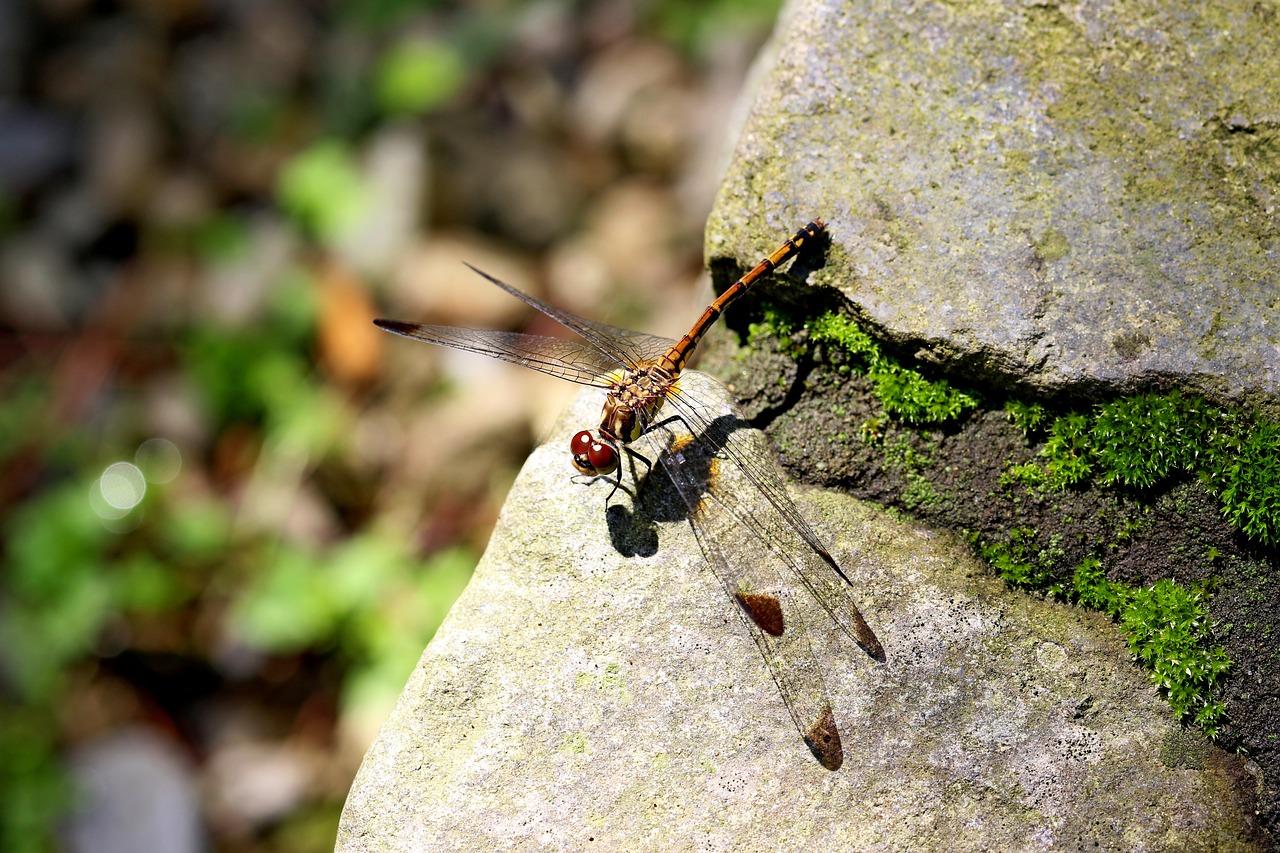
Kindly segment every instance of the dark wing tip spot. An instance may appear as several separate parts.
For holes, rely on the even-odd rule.
[[[781,605],[777,597],[763,593],[739,592],[734,596],[756,625],[763,631],[772,636],[783,636],[785,625]]]
[[[882,645],[873,634],[866,638],[859,638],[861,647],[875,660],[880,663],[885,663],[887,660],[887,655]]]
[[[854,628],[855,638],[860,647],[870,656],[878,662],[883,663],[887,660],[886,652],[875,634],[862,617],[860,613],[854,610]]]
[[[815,757],[824,768],[833,771],[839,769],[843,762],[843,749],[832,711],[827,705],[810,726],[804,737],[806,743]]]

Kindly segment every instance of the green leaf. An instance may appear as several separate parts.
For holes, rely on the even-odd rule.
[[[276,189],[279,204],[301,227],[323,242],[338,237],[357,222],[367,206],[368,194],[351,151],[344,143],[334,139],[325,139],[298,153],[281,170]]]
[[[375,86],[379,105],[384,112],[394,115],[417,114],[427,112],[451,99],[465,83],[467,71],[462,58],[448,43],[416,38],[400,43],[383,56],[376,73]]]
[[[258,574],[251,578],[233,606],[231,623],[244,641],[265,651],[276,653],[292,653],[306,648],[332,644],[342,611],[342,604],[325,578],[323,561],[293,546],[282,545],[261,555]]]

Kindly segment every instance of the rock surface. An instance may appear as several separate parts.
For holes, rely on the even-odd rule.
[[[1240,832],[1254,781],[1239,762],[1184,734],[1129,656],[1113,625],[1098,614],[1009,592],[972,558],[964,544],[848,498],[815,491],[796,493],[797,503],[853,578],[864,612],[887,649],[888,663],[875,664],[855,646],[820,630],[813,635],[844,741],[845,765],[833,774],[817,764],[803,745],[755,647],[675,508],[657,509],[646,547],[641,517],[617,535],[628,501],[605,508],[606,486],[571,483],[567,443],[573,431],[598,419],[600,394],[582,394],[516,481],[477,574],[424,654],[392,716],[368,754],[347,801],[338,838],[338,851],[509,849],[948,849],[1249,849]]]
[[[913,354],[974,378],[1049,391],[1133,390],[1175,376],[1179,386],[1233,399],[1274,400],[1280,381],[1280,234],[1276,214],[1280,164],[1280,18],[1271,6],[1244,0],[1189,5],[1158,2],[919,4],[862,2],[793,2],[780,25],[771,62],[741,136],[708,228],[710,255],[745,266],[773,242],[815,216],[827,219],[834,247],[818,281],[840,289],[885,335]]]

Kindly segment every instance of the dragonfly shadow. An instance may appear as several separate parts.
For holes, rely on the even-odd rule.
[[[612,503],[606,509],[606,521],[612,545],[618,553],[626,557],[636,556],[647,557],[656,554],[658,549],[657,524],[688,520],[691,509],[673,481],[667,467],[669,454],[681,453],[681,471],[685,482],[696,482],[704,494],[718,476],[719,454],[735,430],[751,428],[751,424],[734,415],[721,415],[698,437],[676,435],[664,427],[659,429],[666,433],[665,446],[652,466],[637,479],[636,498],[626,503]]]

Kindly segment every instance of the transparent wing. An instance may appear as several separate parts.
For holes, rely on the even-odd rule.
[[[762,440],[749,440],[759,434],[749,428],[732,407],[714,408],[675,387],[668,392],[668,404],[708,451],[739,469],[755,490],[715,491],[715,504],[791,572],[847,635],[878,662],[886,659],[883,647],[863,617],[852,595],[852,582],[796,508],[787,493],[773,455]],[[765,501],[755,500],[749,492],[758,492]],[[700,373],[699,380],[710,382],[716,381]]]
[[[468,264],[468,268],[500,288],[575,332],[605,359],[614,359],[616,367],[633,367],[657,360],[676,342],[667,338],[620,328],[584,318],[538,299]]]
[[[598,387],[607,387],[610,383],[609,374],[623,367],[616,360],[579,341],[568,339],[498,331],[469,329],[447,326],[409,323],[381,319],[374,322],[381,329],[418,340],[483,355],[526,367],[576,383]]]
[[[733,482],[734,474],[712,447],[685,437],[659,457],[689,511],[689,518],[706,561],[730,597],[734,599],[776,683],[795,726],[819,762],[828,769],[836,770],[843,762],[842,746],[820,667],[813,654],[807,629],[786,586],[781,583],[776,547],[786,547],[781,543],[760,541],[757,531],[740,523],[744,502],[725,498],[748,484]],[[759,518],[748,514],[748,522]]]
[[[616,327],[583,318],[538,299],[468,264],[469,268],[490,282],[576,333],[583,340],[577,340],[500,331],[482,330],[380,319],[374,323],[385,330],[421,341],[480,354],[526,367],[576,383],[598,387],[609,387],[609,374],[624,368],[639,366],[657,360],[675,343],[671,339]]]

